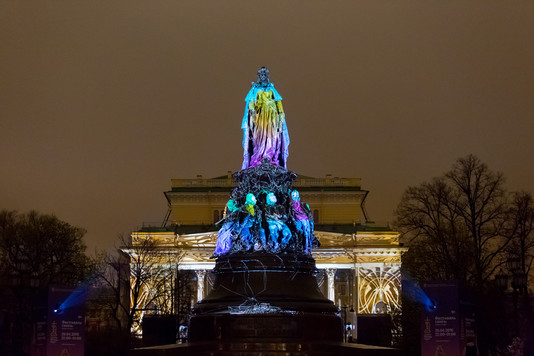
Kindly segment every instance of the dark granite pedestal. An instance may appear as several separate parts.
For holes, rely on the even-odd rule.
[[[232,355],[249,356],[257,355],[272,356],[334,356],[338,355],[375,356],[388,356],[401,355],[397,349],[343,343],[343,322],[338,313],[337,307],[320,292],[315,276],[316,270],[314,259],[309,255],[294,253],[273,254],[262,252],[256,252],[219,257],[214,268],[215,278],[212,292],[198,304],[196,314],[190,320],[188,344],[158,346],[133,350],[132,356],[194,356],[215,355],[228,356]]]
[[[270,342],[247,342],[201,343],[173,345],[164,345],[133,350],[131,356],[209,356],[215,355],[220,356],[303,356],[402,356],[400,350],[389,348],[357,344],[337,343],[306,343],[276,342],[273,340]]]
[[[197,310],[198,314],[227,312],[240,306],[244,309],[248,305],[267,303],[274,308],[284,311],[297,312],[312,312],[336,314],[338,310],[333,302],[324,297],[317,284],[315,260],[309,255],[298,253],[283,253],[277,254],[262,252],[238,253],[217,258],[214,270],[215,279],[212,291],[203,300],[199,302]]]
[[[132,356],[180,356],[229,355],[251,356],[256,355],[283,356],[333,356],[337,355],[376,356],[389,356],[400,355],[397,349],[343,343],[343,323],[334,304],[323,296],[318,287],[315,277],[315,262],[311,256],[302,254],[273,254],[256,252],[258,253],[238,254],[218,258],[214,269],[215,280],[212,292],[198,304],[197,314],[191,318],[189,330],[189,343],[182,345],[167,345],[133,350]]]
[[[229,342],[236,343],[295,343],[342,342],[339,331],[343,329],[339,317],[335,315],[308,313],[290,314],[246,315],[225,314],[209,314],[196,317],[191,320],[190,327],[194,332],[190,341],[192,343],[213,341],[219,343]]]

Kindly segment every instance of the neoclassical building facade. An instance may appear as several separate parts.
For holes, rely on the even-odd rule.
[[[400,307],[400,278],[401,256],[406,249],[399,242],[399,234],[385,226],[379,226],[369,221],[364,205],[369,191],[361,190],[361,180],[357,178],[339,178],[328,175],[323,178],[299,176],[292,186],[300,192],[301,200],[309,205],[315,221],[315,236],[320,240],[320,247],[312,250],[318,271],[317,278],[322,292],[338,306],[346,319],[354,322],[356,314],[390,313]],[[159,253],[172,258],[160,258],[162,266],[172,260],[175,265],[175,278],[188,275],[189,293],[181,293],[173,304],[191,308],[209,292],[213,281],[211,271],[216,262],[212,255],[216,244],[218,227],[216,223],[224,217],[229,194],[236,185],[231,172],[224,176],[208,179],[201,176],[191,179],[172,179],[171,190],[164,193],[168,202],[168,212],[162,225],[146,227],[132,233],[132,248],[122,250],[130,254],[135,253],[135,246],[147,239],[154,241]],[[153,300],[154,289],[147,283],[137,306],[141,314],[150,309],[146,304]]]

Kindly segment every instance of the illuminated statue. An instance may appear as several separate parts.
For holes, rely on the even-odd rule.
[[[282,105],[282,98],[275,88],[273,84],[269,82],[269,72],[264,66],[257,72],[258,78],[257,83],[252,83],[252,87],[247,95],[245,99],[246,104],[244,117],[242,122],[243,136],[244,159],[242,169],[256,166],[261,164],[263,159],[268,159],[274,164],[286,168],[286,164],[288,153],[289,137]]]
[[[296,174],[286,169],[289,139],[281,102],[282,98],[269,81],[269,71],[263,66],[258,72],[258,80],[252,86],[246,98],[247,105],[242,125],[244,133],[243,143],[244,151],[243,169],[233,175],[239,185],[234,189],[226,206],[226,211],[220,225],[214,257],[243,253],[263,252],[272,253],[296,253],[310,256],[312,248],[318,246],[318,241],[313,232],[314,227],[313,218],[307,205],[301,202],[298,191],[291,188],[293,182],[296,178]]]
[[[289,139],[280,96],[269,81],[269,71],[264,67],[258,71],[258,80],[252,86],[246,98],[245,114],[242,122],[244,157],[242,169],[232,175],[237,185],[230,194],[222,219],[216,224],[220,227],[215,249],[212,258],[216,258],[212,288],[209,294],[197,303],[190,321],[189,338],[192,347],[201,342],[202,348],[216,353],[223,349],[236,350],[236,354],[243,350],[268,350],[274,345],[299,344],[306,343],[306,349],[313,349],[317,342],[327,345],[341,342],[343,338],[343,321],[337,314],[339,309],[321,293],[316,276],[317,270],[311,248],[318,247],[319,242],[313,233],[313,216],[308,205],[300,200],[299,192],[291,187],[298,176],[286,167],[287,163]]]
[[[269,82],[269,71],[264,67],[258,71],[258,80],[247,95],[245,114],[242,125],[244,154],[243,169],[231,175],[237,185],[231,192],[221,220],[217,224],[220,228],[212,258],[216,258],[212,288],[208,296],[198,302],[190,322],[189,342],[209,345],[209,351],[226,349],[247,350],[250,344],[252,349],[263,350],[265,345],[292,343],[300,345],[304,342],[310,350],[319,342],[325,344],[340,343],[343,339],[343,323],[336,305],[322,294],[315,276],[318,271],[311,250],[319,246],[319,241],[313,234],[313,216],[308,205],[301,201],[299,192],[292,187],[298,175],[286,169],[289,140],[280,95]]]

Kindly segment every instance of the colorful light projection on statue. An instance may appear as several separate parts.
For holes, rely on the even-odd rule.
[[[292,181],[296,178],[295,174],[264,160],[262,165],[243,170],[234,175],[238,183],[238,188],[234,189],[227,204],[225,217],[221,221],[222,226],[219,231],[214,256],[219,256],[231,253],[261,251],[266,251],[274,253],[294,251],[311,254],[311,248],[318,245],[318,241],[313,234],[313,218],[308,205],[301,202],[298,190],[290,190]]]
[[[308,205],[304,205],[308,212],[303,211],[303,205],[300,200],[300,196],[297,190],[293,190],[291,193],[292,207],[295,212],[297,230],[302,231],[306,239],[305,248],[305,252],[307,253],[311,252],[313,241],[312,242],[313,234],[313,227],[314,229],[313,220],[311,217],[311,213]]]
[[[253,82],[250,90],[245,99],[246,104],[244,117],[242,122],[243,136],[244,159],[242,169],[259,165],[261,164],[263,159],[268,159],[274,164],[286,168],[286,163],[288,155],[288,146],[290,142],[280,95],[269,81],[269,72],[264,66],[257,72],[258,78],[256,83]]]
[[[313,232],[313,218],[308,205],[301,202],[298,191],[292,189],[292,183],[296,178],[296,174],[286,170],[286,162],[288,155],[289,138],[280,96],[269,81],[269,71],[263,66],[258,72],[258,81],[254,83],[246,98],[247,105],[242,125],[244,132],[243,146],[244,150],[244,159],[242,171],[233,174],[239,186],[234,189],[226,206],[225,216],[220,222],[222,226],[218,233],[218,239],[214,253],[214,257],[235,253],[262,251],[273,253],[293,252],[311,254],[312,247],[317,247],[319,243]]]

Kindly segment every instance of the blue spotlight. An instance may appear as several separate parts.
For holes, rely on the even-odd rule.
[[[410,298],[415,301],[425,306],[429,311],[433,311],[436,309],[436,305],[435,301],[432,301],[428,296],[416,282],[410,278],[406,277],[404,282],[403,287]]]
[[[430,312],[435,312],[437,308],[437,305],[435,301],[430,299],[429,299],[427,304],[425,305],[427,310]]]
[[[85,300],[87,293],[89,289],[89,282],[86,282],[81,284],[73,291],[71,293],[61,304],[59,309],[60,313],[63,310],[68,309],[76,305],[83,304]]]

